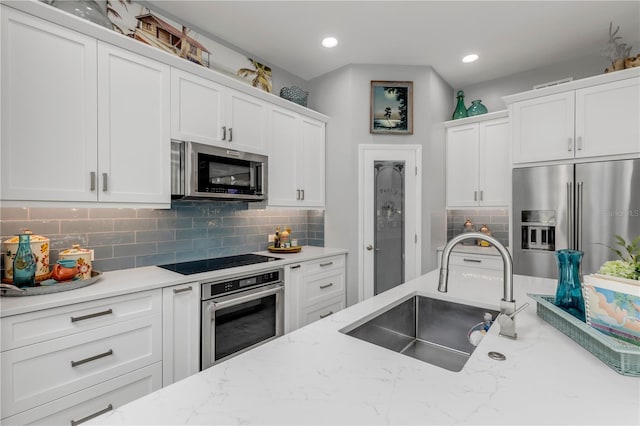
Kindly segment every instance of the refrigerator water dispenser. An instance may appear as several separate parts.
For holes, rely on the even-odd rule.
[[[555,251],[555,224],[556,212],[553,210],[523,210],[522,213],[521,238],[523,250],[534,250]]]

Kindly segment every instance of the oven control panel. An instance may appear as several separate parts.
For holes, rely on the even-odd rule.
[[[256,286],[264,285],[281,281],[281,270],[264,272],[260,274],[229,279],[223,281],[202,283],[202,300],[205,300],[217,295],[231,293]]]

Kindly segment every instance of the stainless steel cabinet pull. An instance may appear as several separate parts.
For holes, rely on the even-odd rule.
[[[112,309],[111,308],[104,311],[94,313],[81,316],[77,317],[70,317],[71,323],[76,322],[84,320],[101,316],[108,315],[113,313]]]
[[[480,201],[483,201],[483,190],[479,191],[480,193],[480,198],[479,196]]]
[[[301,198],[301,190],[299,189],[297,189],[297,200],[300,200]]]
[[[333,311],[329,311],[329,312],[323,315],[320,315],[321,320],[323,318],[325,318],[333,314]]]
[[[573,139],[574,138],[570,137],[568,139],[568,150],[570,153],[573,149]]]
[[[322,289],[328,288],[334,285],[333,284],[331,281],[331,283],[323,285],[320,285],[319,288]]]
[[[113,410],[113,405],[109,404],[107,407],[94,413],[82,418],[78,420],[73,420],[73,418],[70,422],[71,426],[75,426],[85,422],[101,415]]]
[[[109,356],[113,354],[113,350],[109,349],[108,351],[100,354],[96,355],[77,361],[71,361],[71,366],[74,367],[96,360]]]
[[[230,128],[229,129],[229,142],[232,142],[233,140],[233,135],[232,130],[234,129]]]
[[[227,130],[226,126],[222,126],[222,131],[223,133],[222,140],[226,140],[226,130]]]
[[[96,172],[92,171],[91,173],[90,171],[90,191],[95,191],[96,187]]]
[[[477,191],[474,191],[474,201],[477,201]]]
[[[103,192],[107,192],[108,190],[108,174],[106,173],[104,173],[102,174],[103,178]]]
[[[333,264],[332,260],[331,262],[323,263],[320,264],[320,268],[321,267],[329,266]]]
[[[465,262],[478,263],[482,263],[482,260],[475,259],[463,258],[464,263]]]
[[[193,288],[191,287],[184,287],[186,288],[177,289],[173,289],[174,294],[184,293],[185,292],[189,292],[193,290]]]
[[[300,265],[294,265],[296,266],[291,266],[290,269],[298,269],[302,266]]]
[[[577,150],[581,151],[583,147],[582,144],[582,136],[578,136],[577,141]]]
[[[302,195],[301,200],[304,200],[305,198],[305,190],[303,189],[302,188],[301,193]]]

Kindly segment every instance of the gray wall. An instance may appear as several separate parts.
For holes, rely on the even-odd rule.
[[[571,77],[575,80],[601,74],[609,64],[609,60],[603,56],[596,55],[578,58],[544,67],[536,68],[509,76],[464,87],[456,88],[456,92],[463,89],[465,96],[465,105],[469,108],[472,100],[481,99],[483,104],[492,112],[506,109],[506,105],[500,97],[513,94],[532,90],[535,85],[551,82]],[[454,99],[452,99],[451,109],[448,120],[454,109]]]
[[[50,239],[51,264],[57,261],[59,251],[69,248],[76,243],[95,250],[94,269],[102,271],[107,271],[215,257],[266,250],[268,243],[268,235],[274,233],[276,226],[291,226],[293,238],[297,238],[299,245],[324,246],[324,212],[315,210],[273,209],[247,209],[247,203],[199,202],[173,202],[171,210],[99,208],[0,208],[0,234],[3,241],[25,228]]]
[[[347,270],[347,303],[352,304],[358,301],[359,253],[358,243],[360,220],[358,216],[358,144],[419,144],[423,146],[422,265],[423,273],[434,268],[435,253],[432,238],[443,242],[446,238],[446,219],[444,215],[444,130],[441,125],[450,113],[451,87],[438,76],[431,67],[391,65],[348,65],[311,81],[310,107],[332,117],[327,126],[326,162],[327,166],[325,227],[325,246],[345,248],[349,250]],[[414,134],[405,136],[369,134],[370,84],[371,80],[413,81]],[[432,236],[432,228],[437,235]]]

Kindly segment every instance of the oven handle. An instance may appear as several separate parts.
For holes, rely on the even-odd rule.
[[[255,300],[281,292],[285,289],[282,284],[275,284],[273,285],[267,286],[267,289],[259,289],[240,294],[227,300],[213,299],[209,306],[210,311],[215,310],[219,310]]]

